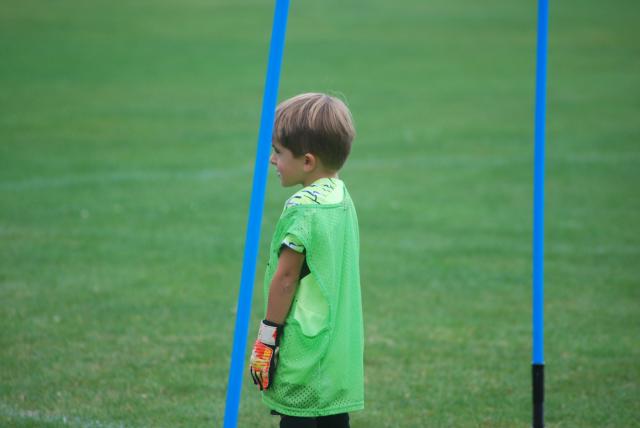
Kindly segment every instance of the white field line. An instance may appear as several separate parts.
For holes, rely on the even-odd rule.
[[[389,168],[405,168],[410,166],[419,167],[423,166],[436,167],[471,166],[476,166],[479,168],[483,168],[499,166],[529,161],[529,156],[480,156],[458,155],[419,155],[402,158],[361,158],[348,161],[348,168],[354,167],[357,169],[368,169],[373,167],[382,169]]]
[[[86,419],[79,417],[61,415],[49,412],[45,412],[34,410],[23,410],[12,407],[4,403],[0,403],[0,416],[13,420],[26,420],[34,422],[38,422],[52,424],[61,424],[67,426],[74,426],[86,428],[124,428],[123,423],[118,423],[104,422],[96,420]]]
[[[124,171],[104,172],[46,177],[35,177],[19,180],[0,182],[0,190],[21,190],[69,187],[76,186],[100,184],[111,184],[141,182],[158,182],[170,180],[187,180],[204,181],[237,177],[246,174],[252,174],[253,168],[252,163],[226,168],[212,168],[188,171],[170,170]],[[356,170],[385,169],[403,169],[411,166],[418,167],[470,167],[477,170],[515,164],[532,164],[533,160],[530,155],[501,156],[451,155],[425,155],[421,155],[398,158],[356,158],[349,161],[348,168]],[[555,164],[567,162],[578,164],[598,163],[602,164],[640,162],[640,157],[633,155],[624,155],[590,154],[580,154],[560,156],[549,160]]]
[[[374,158],[360,158],[348,161],[348,167],[366,168],[370,167],[393,168],[411,166],[433,166],[437,167],[468,166],[481,168],[494,167],[515,164],[524,164],[533,166],[533,156],[528,154],[504,156],[457,154],[441,154],[435,155],[421,154],[414,156],[404,157]],[[563,165],[567,163],[578,165],[591,164],[635,164],[640,163],[640,153],[627,154],[593,153],[574,153],[553,156],[548,158],[547,162],[552,165]]]
[[[0,182],[0,190],[21,190],[68,187],[85,185],[142,182],[155,182],[171,180],[185,180],[206,181],[214,179],[229,178],[253,172],[248,164],[232,168],[224,168],[183,171],[160,170],[156,171],[124,171],[101,173],[94,173],[48,177],[34,177],[22,180]]]
[[[187,171],[164,170],[150,171],[121,171],[66,175],[49,177],[35,177],[19,180],[0,182],[0,189],[12,191],[22,190],[56,188],[101,184],[112,184],[138,182],[140,183],[173,180],[188,180],[203,181],[230,178],[252,173],[253,166],[249,164],[227,168],[206,169]],[[413,165],[451,166],[456,165],[476,165],[480,167],[488,167],[526,160],[526,157],[510,158],[476,158],[465,156],[413,156],[405,158],[398,158],[354,159],[349,162],[349,168],[358,170],[376,168],[402,168]]]

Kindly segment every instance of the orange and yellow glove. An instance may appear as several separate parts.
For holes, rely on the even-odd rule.
[[[250,371],[254,384],[258,385],[261,391],[268,389],[272,383],[278,360],[279,346],[279,341],[283,326],[278,324],[273,323],[267,320],[263,320],[260,325],[258,336],[253,348],[250,361]]]

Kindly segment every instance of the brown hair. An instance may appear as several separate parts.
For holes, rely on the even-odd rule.
[[[276,110],[275,121],[272,138],[292,152],[296,158],[310,152],[318,157],[326,168],[336,171],[342,167],[348,157],[355,134],[352,116],[346,105],[338,98],[321,93],[304,93],[283,101]]]

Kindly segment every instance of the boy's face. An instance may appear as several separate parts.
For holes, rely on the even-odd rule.
[[[282,186],[288,187],[304,183],[305,172],[305,156],[301,156],[297,158],[294,157],[291,151],[280,144],[275,140],[272,145],[273,151],[269,162],[276,167]]]

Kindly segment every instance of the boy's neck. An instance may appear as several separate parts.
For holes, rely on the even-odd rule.
[[[336,172],[322,171],[315,171],[306,176],[303,183],[304,188],[310,185],[316,181],[323,178],[338,178],[338,173]]]

